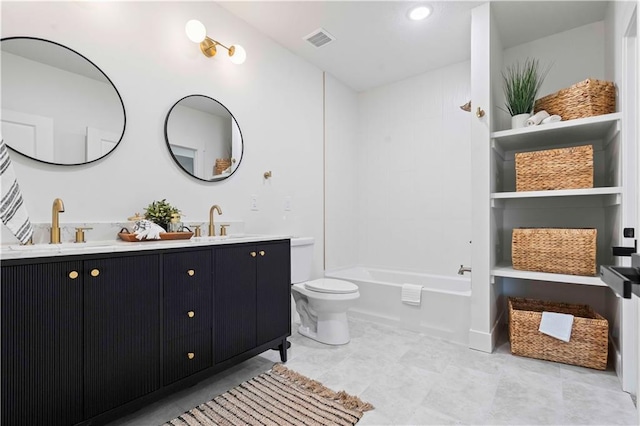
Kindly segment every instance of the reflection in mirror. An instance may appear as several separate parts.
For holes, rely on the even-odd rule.
[[[241,161],[243,152],[243,146],[242,135],[236,120],[226,107],[214,99],[203,95],[189,95],[176,102],[167,115],[165,122],[165,136],[168,148],[177,164],[190,175],[204,181],[216,181],[225,179],[235,172]]]
[[[123,102],[117,90],[110,80],[96,65],[80,54],[55,42],[31,37],[10,37],[1,40],[1,98],[2,136],[9,147],[26,156],[42,162],[63,165],[75,165],[88,163],[106,156],[118,145],[124,133],[126,121]]]

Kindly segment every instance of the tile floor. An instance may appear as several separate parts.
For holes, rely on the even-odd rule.
[[[637,412],[630,395],[622,391],[617,377],[611,369],[602,371],[514,356],[510,354],[508,341],[503,338],[493,354],[488,354],[412,332],[358,319],[350,319],[351,343],[338,347],[325,346],[301,336],[295,330],[290,340],[292,345],[288,355],[287,367],[316,380],[335,390],[343,389],[375,405],[375,410],[366,413],[357,425],[446,425],[453,424],[518,425],[638,425]],[[172,419],[191,408],[270,368],[279,358],[277,351],[269,351],[109,425],[111,426],[155,426]]]

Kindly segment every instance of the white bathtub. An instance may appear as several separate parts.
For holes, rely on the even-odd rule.
[[[360,267],[356,267],[325,273],[326,277],[340,279],[352,282],[359,287],[360,297],[353,308],[348,311],[349,315],[396,326],[462,344],[467,344],[470,324],[470,308],[471,282],[469,276],[444,276]],[[422,285],[421,306],[415,306],[401,303],[401,290],[404,283]]]

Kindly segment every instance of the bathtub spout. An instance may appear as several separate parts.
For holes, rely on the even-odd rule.
[[[458,270],[458,274],[461,275],[465,274],[463,273],[466,272],[471,272],[471,267],[466,267],[462,265],[460,265],[460,269]]]

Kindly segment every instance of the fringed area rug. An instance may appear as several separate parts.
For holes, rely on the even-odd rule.
[[[319,383],[289,369],[277,363],[272,369],[187,412],[162,426],[231,425],[235,426],[254,425],[355,425],[366,411],[373,409],[372,405],[342,391],[335,392]]]

